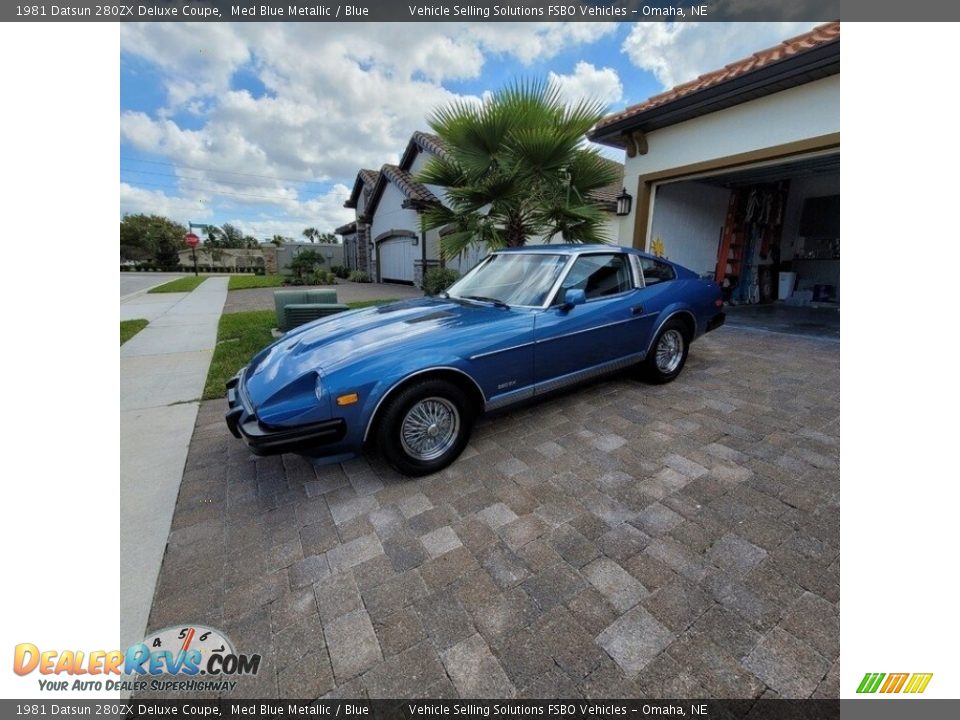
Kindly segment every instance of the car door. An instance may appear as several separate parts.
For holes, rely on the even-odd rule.
[[[628,254],[620,252],[583,253],[576,259],[562,282],[553,305],[538,314],[535,328],[534,375],[537,383],[547,383],[618,360],[643,350],[632,327],[645,314],[635,271]],[[587,302],[570,308],[563,303],[566,291],[574,288],[583,289]]]

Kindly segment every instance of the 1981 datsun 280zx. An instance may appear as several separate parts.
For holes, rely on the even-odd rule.
[[[243,438],[255,454],[295,453],[340,460],[358,453],[366,443],[376,444],[387,461],[401,473],[414,476],[436,472],[454,461],[466,445],[476,416],[609,372],[635,366],[653,383],[671,382],[682,371],[691,341],[724,323],[720,287],[681,266],[631,249],[600,245],[540,245],[494,251],[441,295],[337,314],[299,327],[262,351],[228,383],[228,425],[234,435]]]

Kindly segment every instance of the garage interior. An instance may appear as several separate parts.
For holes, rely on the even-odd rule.
[[[648,249],[717,281],[723,289],[729,324],[826,337],[839,337],[840,273],[840,153],[830,152],[663,182],[655,186]]]

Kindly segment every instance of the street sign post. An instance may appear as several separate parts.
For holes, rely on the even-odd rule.
[[[183,239],[186,244],[191,248],[195,276],[198,276],[198,272],[196,251],[196,247],[198,246],[200,239],[197,235],[192,232],[188,232]]]

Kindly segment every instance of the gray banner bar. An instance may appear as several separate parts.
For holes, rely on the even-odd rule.
[[[0,7],[0,21],[66,21],[249,22],[254,21],[343,22],[538,21],[590,22],[607,21],[631,22],[652,21],[769,21],[792,20],[826,21],[847,17],[848,13],[841,15],[840,0],[461,0],[353,0],[349,3],[305,0],[276,1],[226,0],[64,0],[57,2],[3,3]],[[862,0],[846,0],[844,9],[849,11],[852,4],[874,13],[877,4]],[[957,12],[956,8],[941,7],[937,8],[941,14]],[[915,19],[916,8],[911,7],[910,16],[888,19]]]
[[[960,21],[960,3],[945,3],[940,0],[914,0],[908,3],[891,0],[844,0],[842,10],[840,0],[638,0],[574,0],[570,5],[561,0],[356,0],[348,3],[307,0],[268,1],[240,0],[118,0],[63,0],[62,2],[4,3],[0,7],[0,21],[65,21],[248,22],[252,21],[337,22],[565,21],[582,22],[612,21],[625,22],[686,21],[822,21],[837,20],[864,21]]]

